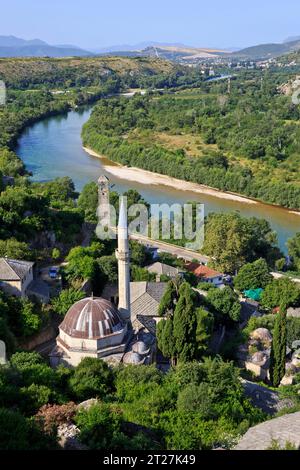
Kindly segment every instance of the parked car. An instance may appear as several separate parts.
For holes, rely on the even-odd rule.
[[[50,267],[49,270],[49,277],[52,279],[56,279],[58,277],[59,269],[56,267]]]

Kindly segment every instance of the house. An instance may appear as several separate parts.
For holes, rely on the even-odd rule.
[[[9,295],[13,295],[19,297],[26,297],[38,299],[41,303],[48,303],[50,298],[50,289],[48,285],[40,279],[34,279],[34,262],[30,262],[21,260],[15,260],[7,258],[0,258],[0,288]]]
[[[159,262],[156,262],[145,268],[151,273],[155,273],[156,275],[156,280],[160,282],[160,276],[163,275],[168,277],[172,279],[176,278],[178,276],[182,276],[184,272],[175,267]]]
[[[223,281],[223,277],[225,276],[221,273],[207,266],[203,265],[201,265],[195,262],[191,262],[186,264],[185,267],[186,270],[192,273],[198,278],[199,278],[199,282],[205,282],[210,283],[218,287],[224,286]]]
[[[33,280],[33,267],[35,263],[21,260],[17,260],[6,258],[0,258],[0,288],[5,292],[11,295],[14,295],[18,297],[23,297],[27,295],[27,289],[30,284]]]

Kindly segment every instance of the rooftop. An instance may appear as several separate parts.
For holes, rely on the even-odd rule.
[[[119,315],[119,312],[115,306],[109,301],[99,297],[88,297],[76,302],[69,310],[60,326],[60,329],[67,334],[75,338],[90,339],[97,339],[118,333],[125,327]]]
[[[178,275],[179,271],[179,269],[175,267],[159,262],[156,262],[147,267],[147,270],[150,272],[162,275],[166,275],[171,277],[175,277]]]
[[[195,262],[191,262],[186,264],[185,267],[188,271],[193,273],[194,274],[198,277],[200,277],[208,279],[223,276],[223,274],[207,266],[203,265],[201,265]]]
[[[19,281],[23,279],[34,265],[34,262],[30,262],[21,260],[17,260],[6,258],[0,258],[0,280],[5,281]]]
[[[150,282],[145,281],[141,282],[130,282],[131,313],[132,319],[136,318],[136,315],[149,316],[157,316],[159,304],[167,286],[167,282]]]

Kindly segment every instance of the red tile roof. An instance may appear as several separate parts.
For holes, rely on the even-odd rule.
[[[208,278],[206,279],[213,278],[223,276],[223,274],[214,270],[214,269],[208,267],[204,265],[199,265],[198,263],[192,262],[190,263],[189,263],[185,266],[188,271],[194,273],[197,277]]]

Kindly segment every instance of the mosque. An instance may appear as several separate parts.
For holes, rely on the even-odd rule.
[[[155,332],[156,317],[159,303],[167,283],[137,282],[130,283],[130,257],[127,214],[127,210],[122,197],[119,212],[118,231],[118,247],[116,251],[116,256],[118,263],[118,309],[114,301],[101,297],[87,297],[75,303],[68,311],[59,327],[59,334],[56,340],[56,345],[50,354],[50,364],[55,367],[60,364],[71,366],[77,366],[84,357],[89,357],[102,359],[113,365],[122,362],[126,364],[149,364],[155,360],[156,347]],[[107,193],[108,183],[102,175],[99,179],[99,199],[108,201]],[[103,190],[103,181],[106,185],[106,190]]]

